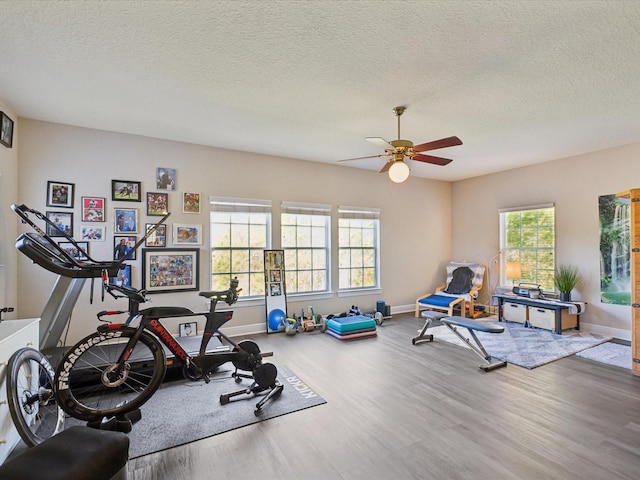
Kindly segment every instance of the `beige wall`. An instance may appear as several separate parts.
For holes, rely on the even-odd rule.
[[[155,167],[176,167],[179,187],[170,194],[171,223],[201,223],[208,233],[208,211],[198,216],[181,214],[178,204],[181,191],[197,191],[207,195],[272,199],[274,220],[273,247],[278,248],[279,225],[277,220],[281,201],[317,202],[338,205],[381,207],[382,292],[362,296],[298,301],[290,296],[288,306],[293,313],[310,304],[321,313],[344,311],[352,304],[371,309],[382,298],[397,311],[411,309],[415,298],[441,283],[443,268],[450,259],[488,262],[499,250],[498,212],[500,208],[551,202],[556,204],[556,241],[558,262],[577,263],[585,275],[574,296],[589,304],[582,318],[583,326],[622,338],[630,338],[630,308],[599,303],[599,251],[598,196],[640,186],[639,143],[452,183],[413,178],[400,185],[392,184],[385,175],[341,166],[313,163],[29,120],[20,118],[20,135],[15,137],[13,149],[0,148],[0,199],[5,206],[0,212],[3,223],[0,272],[0,294],[18,307],[18,317],[39,316],[56,276],[31,263],[12,248],[17,230],[24,231],[8,208],[10,203],[23,203],[45,212],[46,181],[57,180],[76,184],[75,232],[79,232],[80,196],[87,195],[107,197],[107,241],[91,243],[91,255],[99,260],[112,257],[113,207],[118,206],[139,207],[143,224],[158,218],[145,216],[144,204],[110,202],[110,179],[140,180],[144,191],[154,191]],[[72,317],[69,342],[95,329],[95,311],[122,306],[122,301],[102,303],[96,286],[94,304],[90,305],[87,284]],[[237,306],[229,333],[248,333],[264,327],[264,305]],[[183,305],[199,311],[205,306],[196,292],[153,295],[153,305]],[[207,235],[201,250],[201,288],[208,286]],[[133,261],[134,285],[140,285],[141,261]],[[497,264],[491,262],[492,286],[497,281]],[[332,285],[337,287],[336,262],[334,257]],[[17,164],[20,168],[17,194],[14,185]],[[487,301],[489,289],[485,290],[482,300]],[[336,238],[335,220],[332,235]]]
[[[296,301],[290,296],[288,306],[291,313],[312,304],[316,312],[327,313],[346,311],[353,304],[373,309],[377,300],[382,299],[397,309],[411,308],[416,298],[442,282],[443,267],[450,259],[451,217],[451,183],[413,178],[400,185],[392,184],[385,175],[342,166],[314,163],[81,128],[25,119],[21,119],[19,187],[16,199],[2,199],[5,204],[19,202],[42,211],[53,210],[45,206],[47,180],[75,183],[74,215],[76,239],[79,233],[80,196],[107,196],[107,238],[105,242],[91,242],[90,255],[96,259],[110,259],[113,251],[113,207],[140,208],[142,223],[151,222],[159,217],[147,217],[144,203],[111,202],[111,179],[142,181],[143,192],[155,191],[155,167],[169,167],[177,169],[177,191],[169,193],[169,206],[172,213],[169,223],[201,223],[208,234],[208,212],[205,208],[200,216],[181,214],[180,197],[182,191],[200,192],[206,200],[208,195],[272,199],[274,220],[273,249],[279,246],[279,206],[281,201],[314,202],[334,205],[334,215],[339,205],[379,207],[381,211],[381,293],[351,297],[333,297],[329,299]],[[32,263],[23,255],[18,255],[19,317],[39,316],[57,276]],[[95,312],[108,308],[124,307],[123,301],[102,303],[96,286],[94,305],[89,305],[88,282],[72,315],[69,341],[74,341],[94,330],[97,323]],[[239,304],[235,308],[231,334],[265,329],[264,304],[246,307]],[[206,306],[196,292],[153,295],[153,305],[182,305],[199,311]],[[210,266],[207,261],[207,234],[201,250],[201,289],[207,289]],[[134,285],[139,286],[141,262],[138,258],[133,264]],[[334,250],[332,285],[337,288],[337,267]],[[336,245],[337,233],[335,220],[332,234]],[[177,320],[171,329],[177,332]],[[20,225],[20,232],[29,230]]]
[[[640,187],[640,144],[634,144],[480,177],[454,183],[452,192],[453,204],[453,223],[452,250],[454,259],[478,253],[488,259],[499,251],[499,209],[504,208],[554,202],[556,207],[556,259],[558,263],[569,263],[578,265],[583,274],[583,279],[571,297],[589,303],[581,321],[586,328],[630,340],[630,307],[600,303],[600,271],[598,197]]]
[[[18,160],[18,140],[19,130],[17,117],[9,107],[0,100],[0,110],[7,114],[14,122],[13,147],[8,148],[0,143],[0,270],[0,308],[9,307],[17,308],[17,275],[16,258],[14,245],[17,231],[17,224],[15,220],[15,214],[10,210],[9,206],[17,196]],[[17,312],[3,314],[3,319],[9,319],[16,318]]]

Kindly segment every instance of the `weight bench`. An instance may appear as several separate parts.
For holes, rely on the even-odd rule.
[[[0,465],[0,479],[14,480],[126,480],[129,445],[129,437],[124,433],[94,429],[83,426],[73,426],[29,449]]]
[[[488,333],[504,333],[504,327],[483,321],[479,321],[459,316],[449,316],[443,312],[425,311],[421,313],[425,320],[425,324],[419,332],[418,336],[412,339],[412,345],[426,341],[433,341],[433,335],[425,333],[433,321],[438,320],[449,329],[468,346],[486,362],[478,367],[486,372],[508,365],[506,361],[494,360],[487,352],[475,333],[477,331]],[[466,328],[470,335],[467,339],[463,334],[459,332],[457,327]]]

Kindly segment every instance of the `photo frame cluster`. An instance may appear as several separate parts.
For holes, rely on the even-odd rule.
[[[199,261],[199,246],[203,244],[203,225],[199,223],[178,223],[157,225],[149,221],[145,222],[141,215],[148,217],[161,217],[170,212],[171,192],[177,189],[177,172],[175,168],[157,167],[155,173],[155,190],[144,192],[142,181],[125,179],[111,179],[111,201],[116,203],[107,211],[107,197],[86,195],[81,197],[79,217],[82,223],[77,231],[81,248],[76,248],[71,242],[59,241],[60,245],[72,256],[80,260],[87,259],[90,243],[107,240],[107,235],[111,236],[113,243],[113,259],[131,261],[142,260],[142,285],[151,293],[158,293],[198,289]],[[74,213],[76,184],[64,181],[47,180],[46,206],[53,208],[45,214],[51,223],[47,225],[47,234],[53,237],[75,236]],[[184,191],[172,200],[181,202],[181,214],[197,215],[202,213],[202,196],[199,192]],[[0,111],[3,130],[2,139],[10,143],[13,124],[10,119],[4,120]],[[138,255],[133,249],[139,238],[155,227],[154,231],[144,240],[143,255]],[[123,270],[120,279],[114,277],[113,282],[131,282],[131,266],[125,264],[129,270]],[[142,209],[135,205],[127,206],[126,202],[145,203]]]

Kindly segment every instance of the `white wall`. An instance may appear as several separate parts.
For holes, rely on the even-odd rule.
[[[630,339],[631,325],[630,307],[600,303],[599,222],[598,197],[640,187],[640,144],[633,144],[480,177],[454,183],[452,192],[453,204],[453,224],[452,249],[454,258],[477,255],[489,258],[499,251],[499,208],[522,206],[553,202],[556,207],[556,263],[568,263],[578,265],[584,277],[571,297],[588,303],[586,313],[581,316],[582,325],[592,330],[613,335],[618,338]]]
[[[18,151],[19,123],[17,118],[9,106],[0,100],[0,109],[14,121],[13,145],[11,149],[0,143],[0,308],[9,307],[17,308],[17,291],[16,287],[17,281],[17,262],[14,245],[17,232],[17,225],[15,221],[15,214],[10,210],[9,206],[17,196],[18,162]],[[16,318],[17,312],[3,314],[3,319],[9,319]]]
[[[314,202],[333,205],[336,213],[338,205],[377,207],[381,209],[382,293],[350,297],[334,297],[327,300],[296,302],[289,297],[289,311],[295,312],[311,304],[317,312],[328,313],[346,311],[353,304],[372,309],[379,298],[396,308],[411,308],[418,296],[432,289],[443,281],[443,269],[451,255],[451,183],[413,178],[400,185],[392,184],[386,175],[342,166],[307,162],[68,126],[21,118],[19,186],[16,198],[2,199],[4,203],[23,203],[40,211],[54,210],[45,206],[47,180],[75,183],[74,228],[78,239],[81,195],[107,197],[107,237],[105,242],[91,242],[90,255],[96,259],[111,259],[113,252],[113,207],[140,208],[142,223],[150,223],[159,217],[147,217],[145,203],[111,202],[111,179],[142,181],[143,192],[155,191],[155,167],[168,167],[177,169],[177,191],[169,193],[169,208],[172,213],[168,223],[201,223],[206,234],[201,251],[200,289],[207,289],[210,266],[207,260],[208,212],[205,207],[200,216],[181,214],[180,197],[182,191],[200,192],[204,200],[210,195],[269,199],[273,201],[274,226],[278,224],[280,201]],[[20,254],[18,260],[18,305],[20,317],[39,316],[56,277]],[[94,305],[89,305],[88,284],[74,310],[67,344],[93,331],[97,323],[95,312],[108,308],[124,307],[123,301],[102,303],[96,286]],[[237,331],[264,330],[265,319],[264,306],[244,307],[238,303],[231,325]],[[181,305],[198,310],[204,309],[204,301],[194,292],[153,295],[153,305]],[[140,259],[133,262],[134,285],[140,286]],[[334,257],[332,285],[337,288],[337,265]],[[273,248],[279,247],[278,228],[274,230]],[[337,232],[334,227],[332,234],[336,245]],[[177,320],[171,329],[177,332]],[[29,230],[20,225],[20,232]]]

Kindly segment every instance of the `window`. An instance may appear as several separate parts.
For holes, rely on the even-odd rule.
[[[521,283],[528,283],[539,284],[544,291],[554,291],[555,243],[555,208],[553,204],[534,206],[500,210],[500,223],[501,269],[500,284],[506,286]]]
[[[211,241],[211,290],[226,290],[232,277],[238,277],[239,287],[243,289],[241,299],[264,296],[265,290],[263,250],[271,248],[271,201],[210,197],[211,211],[210,215]]]
[[[354,207],[339,207],[338,231],[339,265],[339,290],[345,290],[379,288],[379,210]]]
[[[281,216],[281,246],[285,252],[285,282],[287,294],[304,293],[327,293],[330,288],[330,205],[304,204],[288,202],[283,202]]]

